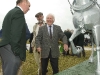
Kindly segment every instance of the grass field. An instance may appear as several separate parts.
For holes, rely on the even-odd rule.
[[[69,56],[64,56],[61,54],[59,58],[59,72],[63,70],[68,69],[68,68],[80,63],[88,59],[91,53],[91,51],[89,50],[84,51],[86,52],[86,57],[84,57],[78,58],[77,56],[73,56],[67,55]],[[34,56],[33,53],[29,53],[27,50],[27,57],[25,62],[23,63],[22,68],[22,75],[37,75],[37,69],[38,69],[36,64],[34,60]],[[52,70],[50,64],[50,62],[48,66],[48,71],[47,75],[52,75]]]

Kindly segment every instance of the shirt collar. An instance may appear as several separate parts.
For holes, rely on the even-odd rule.
[[[18,6],[23,12],[23,9],[19,6],[17,4],[17,8]]]
[[[52,29],[53,25],[52,23],[52,25],[48,25],[47,23],[47,27],[51,26]]]

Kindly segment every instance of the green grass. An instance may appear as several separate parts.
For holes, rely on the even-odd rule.
[[[69,68],[76,65],[77,64],[78,64],[88,59],[89,59],[91,52],[90,50],[86,51],[88,50],[84,51],[86,52],[86,57],[84,57],[78,58],[77,56],[73,56],[67,55],[69,56],[64,56],[61,54],[59,58],[59,72]],[[23,62],[22,67],[22,74],[20,75],[37,75],[37,69],[38,69],[34,59],[34,57],[33,53],[29,53],[27,50],[27,55],[26,60],[27,61]],[[48,71],[47,75],[52,75],[52,71],[50,63],[49,63],[48,67]],[[1,64],[1,61],[0,63]],[[1,65],[0,66],[1,68]],[[18,75],[19,75],[19,74],[18,73]]]
[[[59,60],[59,72],[69,68],[76,65],[77,64],[78,64],[88,59],[91,53],[91,51],[86,51],[86,57],[83,57],[79,58],[75,56],[69,56],[71,55],[67,56],[60,55]],[[27,57],[25,62],[23,63],[22,68],[22,75],[37,75],[37,69],[38,69],[36,64],[34,60],[34,56],[32,52],[31,55],[27,50]],[[47,75],[52,75],[52,70],[50,64],[50,62],[48,66],[48,71]]]

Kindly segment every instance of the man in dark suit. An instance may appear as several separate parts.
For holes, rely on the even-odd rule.
[[[84,33],[83,35],[82,33],[77,36],[77,41],[76,46],[81,46],[83,50],[82,49],[82,53],[83,57],[85,57],[85,53],[84,46]],[[81,57],[81,53],[78,55],[76,56]]]
[[[69,39],[71,36],[71,31],[68,29],[64,31],[64,33],[67,37],[68,41],[68,47],[70,47],[70,44]],[[63,50],[63,55],[69,55],[69,48],[67,52]]]
[[[29,38],[30,40],[30,36],[31,36],[27,23],[26,26],[26,44]],[[26,46],[26,50],[29,50],[27,48]]]
[[[31,48],[31,43],[33,39],[33,35],[34,37],[33,33],[33,31],[30,35],[29,42],[30,42],[30,46],[29,53],[33,53],[32,46]]]
[[[27,0],[17,0],[16,3],[17,6],[8,12],[5,17],[3,21],[2,28],[2,37],[0,41],[0,53],[2,61],[2,63],[3,75],[17,75],[17,73],[21,63],[21,61],[25,61],[26,55],[26,27],[25,23],[26,25],[24,14],[28,12],[30,5],[29,1]]]
[[[39,30],[38,35],[36,37],[35,44],[36,42],[36,47],[38,52],[41,53],[41,59],[42,71],[42,75],[46,75],[46,72],[48,64],[49,58],[50,60],[50,62],[53,70],[53,74],[55,74],[59,72],[58,63],[58,58],[60,54],[59,49],[59,42],[58,44],[59,39],[62,39],[62,41],[64,45],[64,50],[68,51],[66,50],[68,50],[67,39],[66,35],[65,35],[61,29],[61,27],[54,24],[53,24],[55,19],[53,15],[52,14],[48,14],[46,18],[46,23],[48,24],[44,24],[46,25],[40,27]]]
[[[29,38],[30,39],[31,34],[29,30],[27,23],[26,26],[26,42]]]
[[[0,31],[0,39],[2,35],[2,28]]]

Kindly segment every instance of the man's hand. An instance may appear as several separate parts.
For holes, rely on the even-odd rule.
[[[37,52],[41,53],[39,52],[41,52],[41,48],[39,46],[37,49]]]
[[[67,51],[68,51],[68,45],[66,44],[64,44],[64,50]]]

